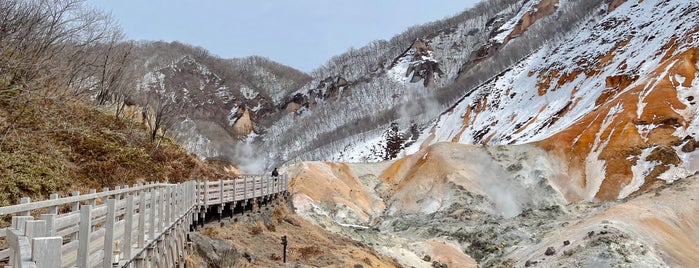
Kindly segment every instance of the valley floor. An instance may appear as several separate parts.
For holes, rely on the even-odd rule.
[[[565,201],[560,193],[561,188],[551,186],[558,173],[547,171],[553,164],[543,161],[539,152],[528,147],[487,147],[459,146],[452,144],[436,146],[403,160],[374,164],[347,164],[316,162],[301,163],[288,168],[292,181],[290,187],[296,212],[328,231],[345,235],[397,260],[402,265],[408,267],[433,267],[434,261],[454,267],[699,267],[699,196],[699,174],[615,201]]]

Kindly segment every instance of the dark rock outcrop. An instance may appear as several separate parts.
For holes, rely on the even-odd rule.
[[[193,242],[196,253],[202,257],[206,263],[205,267],[221,268],[228,267],[234,267],[236,264],[240,256],[237,249],[224,240],[207,237],[203,235],[195,233],[191,233],[188,238]]]

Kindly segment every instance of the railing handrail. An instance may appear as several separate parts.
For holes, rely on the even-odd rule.
[[[161,183],[153,183],[116,190],[113,190],[88,194],[66,197],[55,199],[51,199],[27,203],[8,206],[4,207],[0,207],[0,216],[6,215],[14,213],[27,211],[74,203],[76,202],[87,201],[94,199],[139,191],[167,186],[173,184]]]

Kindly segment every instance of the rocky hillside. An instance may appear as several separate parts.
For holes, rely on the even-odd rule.
[[[133,94],[134,103],[143,107],[151,107],[155,115],[150,118],[154,122],[159,111],[164,110],[163,118],[166,130],[171,134],[190,151],[202,158],[221,157],[234,161],[235,145],[263,131],[261,125],[277,111],[275,100],[304,84],[308,79],[306,74],[261,57],[225,60],[208,54],[207,50],[177,43],[152,42],[140,44],[135,48],[137,73],[141,74],[137,91]]]

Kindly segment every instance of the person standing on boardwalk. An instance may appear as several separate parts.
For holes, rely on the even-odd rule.
[[[278,168],[274,168],[273,172],[272,170],[272,175],[274,179],[274,186],[275,188],[278,187],[278,179],[279,173],[277,169]]]

